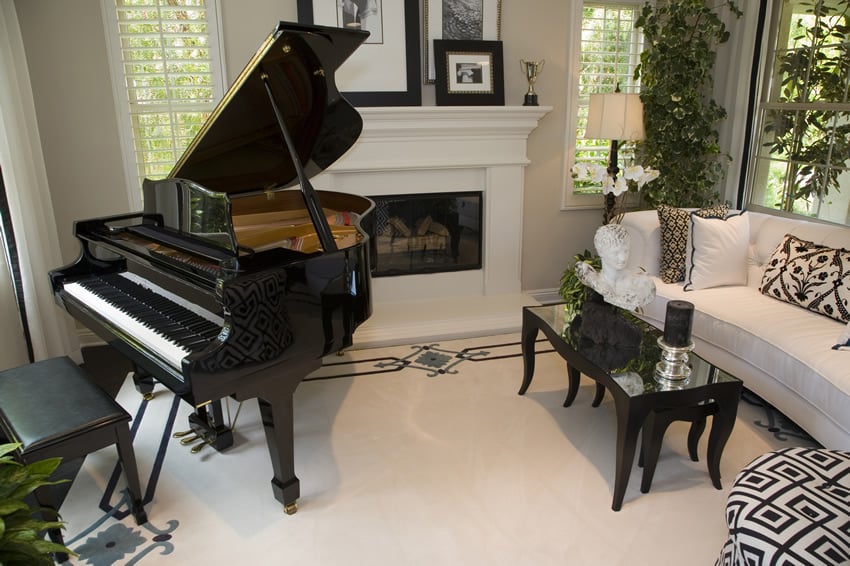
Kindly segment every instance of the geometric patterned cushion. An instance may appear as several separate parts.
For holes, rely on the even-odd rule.
[[[844,322],[850,321],[850,251],[842,249],[834,249],[797,238],[788,233],[770,257],[761,282],[760,291],[766,295],[790,303]]]
[[[660,225],[661,253],[659,275],[664,283],[674,283],[684,281],[685,277],[686,252],[689,230],[690,211],[666,205],[657,205],[657,211]],[[709,206],[693,212],[699,216],[705,218],[724,218],[728,212],[728,205],[724,203],[717,205]]]
[[[740,472],[734,481],[727,499],[726,514],[729,536],[715,565],[758,565],[847,564],[850,559],[850,452],[813,448],[787,448],[766,453],[756,459]]]

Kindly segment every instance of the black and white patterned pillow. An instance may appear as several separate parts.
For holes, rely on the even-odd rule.
[[[659,275],[664,283],[674,283],[684,281],[685,277],[686,255],[691,211],[667,205],[658,205],[657,210],[660,225],[661,253]],[[728,212],[728,207],[725,203],[700,209],[693,212],[702,218],[724,218]]]
[[[760,291],[764,294],[844,322],[850,321],[850,262],[850,250],[830,248],[786,234],[783,240],[770,257],[760,285]]]

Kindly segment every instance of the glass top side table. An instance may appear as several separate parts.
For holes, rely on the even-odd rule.
[[[663,435],[670,423],[679,420],[690,421],[692,425],[688,437],[688,448],[691,459],[697,461],[697,445],[709,415],[713,418],[708,444],[707,465],[714,487],[721,489],[719,466],[722,451],[733,429],[742,387],[741,381],[691,353],[689,362],[692,372],[686,380],[674,382],[655,378],[655,365],[660,359],[660,348],[656,342],[660,331],[631,315],[626,315],[642,332],[639,346],[629,347],[593,343],[579,333],[580,319],[566,312],[564,303],[523,308],[522,343],[524,374],[519,394],[524,395],[533,379],[536,338],[540,330],[567,363],[569,385],[564,407],[573,403],[582,373],[596,382],[596,394],[592,406],[598,406],[607,390],[613,396],[617,418],[616,470],[612,509],[616,511],[621,508],[635,454],[638,434],[643,428],[642,447],[639,462],[644,467],[641,490],[644,494],[649,491],[660,451]]]

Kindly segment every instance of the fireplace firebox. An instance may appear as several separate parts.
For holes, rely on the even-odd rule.
[[[376,254],[372,273],[374,277],[482,269],[482,191],[461,192],[371,196],[375,203],[374,237]]]

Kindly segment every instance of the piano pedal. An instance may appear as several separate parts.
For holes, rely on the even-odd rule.
[[[184,431],[179,431],[172,434],[173,439],[174,438],[181,438],[190,434],[192,434],[195,432],[191,429]]]
[[[197,454],[205,447],[212,444],[212,441],[208,440],[206,440],[201,443],[193,447],[190,451],[193,454]]]
[[[197,435],[192,435],[194,436],[188,436],[180,440],[180,444],[185,446],[193,443],[201,439],[201,437]]]

